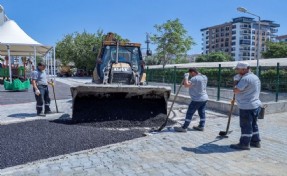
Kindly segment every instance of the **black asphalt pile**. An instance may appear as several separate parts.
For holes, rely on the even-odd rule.
[[[167,106],[164,98],[160,99],[145,99],[141,97],[135,97],[127,99],[125,98],[126,94],[122,93],[115,94],[111,94],[107,97],[90,95],[86,96],[80,96],[76,97],[73,107],[73,120],[77,122],[93,121],[100,122],[120,120],[137,121],[144,121],[158,116],[161,114],[167,114],[167,109],[166,111]]]
[[[75,123],[78,125],[86,126],[90,126],[100,128],[126,128],[141,127],[154,128],[158,128],[164,123],[166,119],[166,115],[164,114],[160,114],[155,117],[153,117],[143,121],[135,120],[119,120],[100,122],[93,122],[79,123]],[[72,125],[75,124],[72,120],[65,120],[58,119],[53,121],[53,122],[58,123],[68,124]],[[176,122],[169,119],[167,125],[172,125],[176,123]]]
[[[142,137],[144,130],[134,129],[124,131],[101,128],[95,128],[99,126],[109,126],[110,124],[106,123],[98,124],[94,123],[90,125],[77,124],[69,125],[61,123],[56,123],[42,120],[6,125],[0,125],[0,169],[26,163],[37,160],[70,153],[102,146]]]

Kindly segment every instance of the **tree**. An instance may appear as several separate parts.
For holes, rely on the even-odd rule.
[[[186,55],[187,51],[191,49],[192,45],[194,45],[195,44],[192,38],[193,37],[188,36],[187,32],[184,28],[182,23],[180,23],[179,19],[174,19],[176,20],[169,20],[165,23],[158,25],[153,26],[156,28],[157,34],[153,34],[151,37],[151,41],[155,44],[157,45],[156,51],[160,61],[163,66],[164,66],[169,63],[171,59],[180,58],[185,55]]]
[[[152,55],[154,56],[149,56],[145,57],[145,59],[144,60],[146,65],[159,65],[160,64],[160,60],[158,59],[157,55]]]
[[[213,52],[211,53],[210,53],[206,55],[201,55],[196,58],[196,62],[222,62],[231,61],[234,59],[231,56],[223,52]]]
[[[264,58],[286,58],[287,56],[287,43],[281,42],[277,43],[273,42],[268,42],[266,43],[267,49],[267,51],[263,52],[262,55]]]
[[[89,33],[85,31],[81,33],[75,32],[74,33],[65,35],[63,39],[56,44],[56,57],[60,59],[63,65],[67,65],[70,62],[74,62],[76,67],[84,69],[88,71],[89,70],[93,70],[95,66],[96,56],[98,55],[99,49],[104,38],[104,35],[102,30],[98,30],[95,34],[91,33]],[[120,41],[123,41],[127,42],[130,40],[126,39],[123,39],[120,35],[116,34],[114,34],[116,39]],[[97,48],[97,50],[93,52],[93,48]]]

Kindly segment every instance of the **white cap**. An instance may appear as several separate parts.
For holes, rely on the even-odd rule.
[[[238,62],[236,66],[235,65],[234,69],[247,69],[249,66],[250,65],[246,62]]]

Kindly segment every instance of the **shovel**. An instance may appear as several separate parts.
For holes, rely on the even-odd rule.
[[[167,124],[170,114],[173,108],[173,106],[175,102],[176,98],[177,98],[181,88],[184,83],[184,78],[181,83],[175,96],[171,106],[168,113],[164,123],[161,125],[159,129],[155,130],[156,132],[160,132]]]
[[[55,92],[54,83],[52,79],[51,78],[51,83],[53,84],[51,84],[53,91],[54,99],[56,107],[56,113],[59,113],[57,104]]]
[[[231,108],[229,112],[228,119],[227,128],[226,126],[226,131],[220,131],[219,134],[220,136],[228,138],[227,137],[229,136],[226,136],[232,132],[233,131],[229,131],[230,121],[231,123],[231,118],[232,114],[235,101],[235,94],[233,94],[233,98],[231,102]]]

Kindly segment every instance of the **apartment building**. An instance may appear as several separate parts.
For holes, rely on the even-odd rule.
[[[283,35],[279,36],[276,38],[278,42],[287,42],[287,35]]]
[[[244,17],[239,17],[237,18],[233,18],[231,22],[228,22],[223,24],[205,28],[201,29],[202,35],[202,53],[207,54],[213,52],[224,52],[232,56],[236,61],[243,60],[252,60],[257,59],[258,39],[258,35],[259,33],[260,45],[259,49],[261,53],[266,50],[265,41],[276,41],[276,34],[280,25],[268,20],[260,20],[260,34],[258,31],[258,21],[254,20],[254,18]]]

